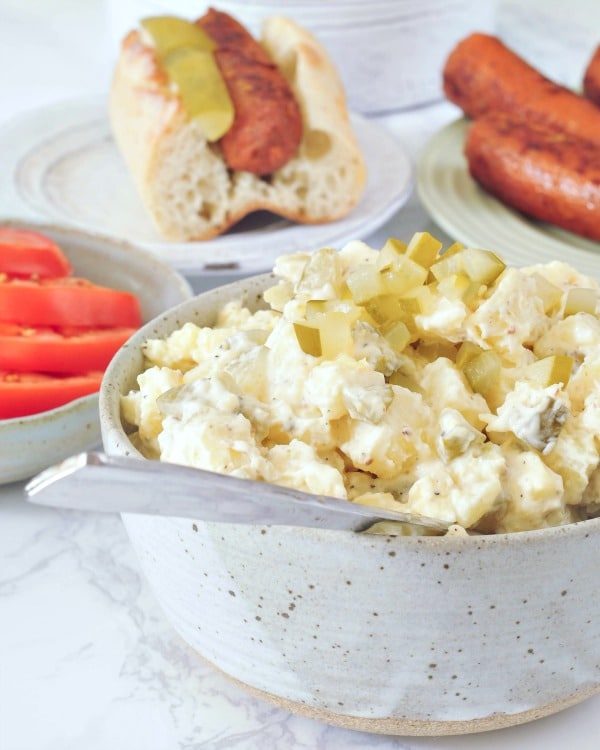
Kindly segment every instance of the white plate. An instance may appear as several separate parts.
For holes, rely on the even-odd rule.
[[[368,183],[360,202],[345,219],[321,225],[300,225],[263,212],[248,217],[236,227],[218,238],[199,243],[167,243],[157,234],[145,212],[111,136],[105,100],[96,99],[52,105],[17,118],[0,130],[0,205],[3,213],[33,219],[48,218],[141,245],[186,274],[201,275],[213,272],[256,273],[271,269],[274,259],[280,254],[304,250],[310,251],[326,245],[338,245],[350,239],[364,239],[388,220],[406,201],[412,191],[414,176],[410,159],[400,144],[377,124],[356,115],[352,116],[353,126],[367,163]]]
[[[420,199],[429,213],[445,232],[466,244],[473,244],[495,250],[513,265],[528,265],[557,259],[565,261],[582,272],[600,280],[600,244],[543,223],[531,220],[506,206],[485,192],[469,175],[463,150],[468,120],[460,119],[447,126],[434,135],[422,151],[417,168],[417,187]]]

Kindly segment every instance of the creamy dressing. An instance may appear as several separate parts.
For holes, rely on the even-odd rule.
[[[341,310],[352,311],[354,304],[344,291],[346,275],[359,263],[375,263],[379,253],[361,242],[350,242],[343,250],[281,256],[274,266],[279,281],[264,296],[271,309],[252,312],[236,301],[223,306],[214,329],[188,323],[165,339],[145,343],[146,370],[138,377],[138,388],[122,398],[123,418],[137,429],[134,438],[145,455],[379,506],[411,510],[444,519],[458,526],[492,532],[515,531],[571,522],[598,510],[600,431],[600,321],[597,314],[580,313],[563,318],[560,305],[548,311],[535,291],[541,275],[565,292],[570,286],[597,287],[594,281],[557,262],[524,269],[507,268],[473,307],[433,292],[431,312],[414,316],[417,339],[397,352],[376,326],[362,317],[352,326],[352,350],[330,358],[306,353],[299,344],[293,323],[304,317],[308,300],[340,300]],[[464,340],[498,353],[503,364],[492,398],[473,392],[454,355]],[[568,353],[573,359],[573,372],[568,384],[539,385],[527,375],[529,365],[553,353]]]

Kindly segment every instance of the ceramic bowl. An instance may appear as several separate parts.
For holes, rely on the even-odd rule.
[[[247,691],[289,711],[346,728],[385,734],[443,735],[489,730],[526,722],[575,704],[600,690],[600,600],[590,589],[590,572],[600,566],[600,519],[551,529],[494,536],[450,537],[393,537],[291,527],[228,525],[188,519],[125,515],[124,522],[144,572],[174,629],[205,659]],[[131,389],[142,366],[140,344],[148,337],[164,336],[187,321],[213,325],[215,309],[229,299],[240,296],[254,308],[272,277],[263,276],[216,289],[186,302],[141,329],[115,357],[106,374],[100,396],[102,434],[106,452],[140,457],[125,433],[119,415],[119,395]]]
[[[128,245],[71,229],[14,221],[2,220],[0,224],[33,229],[50,237],[58,244],[70,260],[76,274],[106,286],[123,289],[135,293],[141,302],[143,320],[148,321],[164,310],[191,296],[191,289],[186,280],[164,263],[148,253]],[[101,443],[98,413],[98,393],[71,402],[58,408],[27,417],[0,420],[0,484],[26,479],[34,474],[74,453],[95,447]]]

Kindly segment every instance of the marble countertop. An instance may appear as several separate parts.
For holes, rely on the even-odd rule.
[[[568,746],[583,750],[596,750],[600,731],[600,696],[538,722],[483,735],[436,738],[395,738],[351,732],[293,716],[247,695],[195,655],[171,629],[142,576],[119,517],[42,509],[24,503],[22,483],[0,487],[0,750],[191,750],[228,748],[278,750],[369,748],[383,750],[554,750]],[[111,72],[109,31],[102,0],[1,0],[0,7],[0,147],[2,123],[31,108],[91,94],[106,94]],[[600,30],[599,8],[583,0],[565,4],[557,0],[513,1],[500,5],[499,30],[521,54],[534,54],[546,73],[574,86]],[[458,115],[453,106],[443,103],[382,117],[382,124],[399,137],[414,156],[431,133]],[[370,239],[376,244],[389,235],[405,236],[428,227],[442,237],[415,196]],[[193,279],[197,290],[219,283],[218,277]]]

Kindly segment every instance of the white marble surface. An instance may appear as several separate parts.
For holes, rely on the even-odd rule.
[[[0,488],[0,750],[191,750],[229,748],[265,750],[341,750],[347,748],[411,750],[554,750],[568,746],[581,750],[597,750],[600,730],[600,696],[554,716],[530,724],[484,735],[440,738],[394,738],[350,732],[293,716],[246,695],[200,660],[170,628],[143,579],[119,518],[108,516],[44,510],[24,503],[21,483]],[[101,0],[0,0],[0,124],[18,113],[48,103],[106,91],[111,72],[110,49],[104,9]],[[566,4],[560,0],[511,1],[501,4],[499,29],[523,55],[535,56],[537,64],[552,75],[574,86],[593,45],[600,40],[600,3],[579,0]],[[429,134],[457,115],[452,105],[443,104],[386,117],[383,121],[415,155]],[[415,197],[371,239],[377,243],[390,234],[404,236],[432,225]],[[193,280],[198,290],[219,282],[214,278]]]

